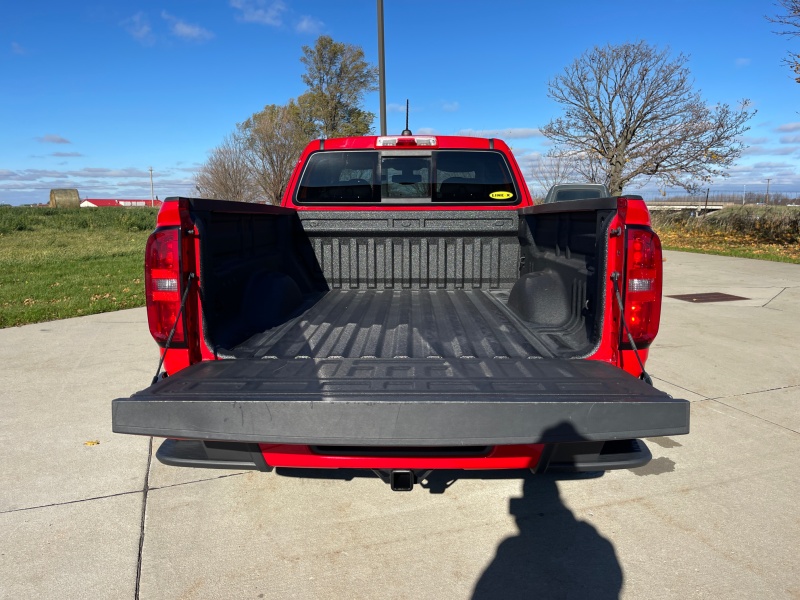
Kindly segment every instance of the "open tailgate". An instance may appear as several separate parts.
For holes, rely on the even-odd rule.
[[[185,369],[131,396],[113,400],[113,432],[189,439],[320,445],[377,445],[384,446],[490,445],[622,439],[689,433],[689,402],[675,399],[611,365],[597,361],[554,359],[321,359],[299,358],[292,360],[241,359],[203,362]]]

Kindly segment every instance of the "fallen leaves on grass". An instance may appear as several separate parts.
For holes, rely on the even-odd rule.
[[[103,294],[95,294],[90,297],[91,302],[96,302],[100,300],[111,300],[112,302],[116,302],[117,298],[110,293],[107,292]]]
[[[755,235],[701,231],[696,229],[677,228],[662,228],[657,231],[664,247],[671,249],[680,249],[734,256],[739,256],[800,263],[800,245],[794,244],[769,243],[759,240]]]

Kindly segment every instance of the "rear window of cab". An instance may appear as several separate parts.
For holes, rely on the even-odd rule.
[[[299,205],[318,204],[412,204],[445,203],[485,205],[512,205],[519,203],[520,197],[508,164],[503,154],[497,151],[436,150],[432,151],[402,150],[387,150],[381,151],[363,150],[359,151],[321,151],[310,156],[303,171],[294,200]]]

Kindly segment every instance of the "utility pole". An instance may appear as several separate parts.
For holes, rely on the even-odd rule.
[[[152,165],[150,168],[149,166],[150,177],[151,197],[151,207],[154,203],[154,198],[153,177],[153,170]]]
[[[743,184],[743,200],[742,205],[745,205],[746,199],[746,184]]]
[[[380,129],[382,137],[387,135],[386,114],[386,95],[385,72],[384,43],[384,27],[383,4],[383,0],[377,0],[378,39],[379,84],[380,120]]]
[[[769,203],[769,188],[771,179],[769,178],[766,179],[767,182],[767,186],[765,203],[768,205]]]

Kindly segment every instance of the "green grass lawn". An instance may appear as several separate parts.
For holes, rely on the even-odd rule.
[[[0,327],[5,327],[144,306],[143,267],[145,241],[155,225],[157,209],[102,208],[98,209],[59,209],[16,207],[0,207]]]
[[[157,209],[100,208],[96,209],[62,209],[15,207],[0,207],[0,327],[6,327],[144,306],[143,265],[146,239],[155,226]],[[654,214],[654,225],[666,248],[800,263],[800,210],[777,207],[748,207],[743,209],[721,211],[716,215],[700,219],[678,214]]]

